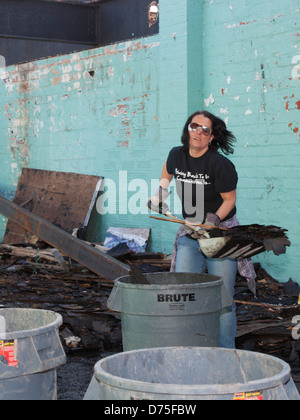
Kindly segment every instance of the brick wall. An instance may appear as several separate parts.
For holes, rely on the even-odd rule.
[[[128,178],[141,177],[143,170],[148,170],[154,145],[159,143],[158,100],[158,67],[159,39],[148,38],[69,55],[41,60],[8,68],[2,75],[1,86],[1,107],[2,111],[1,126],[4,140],[1,149],[1,160],[6,165],[1,167],[1,189],[13,190],[17,184],[18,177],[23,166],[42,169],[100,175],[119,184],[119,171],[128,171]],[[112,223],[109,216],[96,222],[100,237],[110,223],[125,225],[132,222],[125,217],[121,217]]]
[[[22,167],[82,173],[105,176],[106,200],[102,205],[115,209],[115,214],[93,215],[93,239],[103,239],[108,226],[139,227],[151,227],[151,248],[156,251],[171,252],[177,226],[149,219],[144,203],[159,179],[162,166],[171,147],[179,145],[182,128],[187,116],[195,110],[205,108],[225,119],[238,140],[233,160],[239,173],[238,210],[241,223],[273,223],[288,228],[293,245],[285,256],[275,257],[268,253],[256,257],[274,277],[285,282],[290,277],[300,282],[299,246],[299,174],[299,100],[300,61],[299,40],[299,0],[274,1],[218,0],[207,1],[193,0],[160,0],[160,33],[156,36],[119,43],[68,55],[55,57],[0,69],[0,122],[1,142],[0,193],[12,199]],[[3,236],[5,222],[3,218],[0,230]]]
[[[238,141],[233,160],[239,173],[238,206],[238,213],[241,223],[253,223],[274,224],[288,228],[292,246],[285,256],[276,257],[269,253],[265,253],[255,258],[276,278],[286,281],[291,277],[296,281],[300,281],[298,256],[300,252],[300,212],[299,208],[300,190],[299,176],[300,138],[299,126],[300,108],[300,71],[299,21],[300,1],[289,0],[285,2],[275,1],[231,1],[215,0],[207,3],[204,12],[203,67],[205,80],[203,93],[205,104],[209,110],[224,118],[236,136]]]

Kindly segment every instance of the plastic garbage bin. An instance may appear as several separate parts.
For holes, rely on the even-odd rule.
[[[66,356],[60,341],[58,329],[62,322],[62,316],[52,311],[29,309],[0,309],[0,400],[52,400],[57,398],[57,391],[56,368],[66,362]]]
[[[206,274],[176,273],[153,273],[145,275],[149,283],[145,285],[132,283],[131,276],[125,276],[117,279],[108,301],[108,308],[121,313],[123,346],[124,351],[146,348],[172,346],[192,346],[219,347],[219,328],[220,312],[222,308],[232,305],[232,300],[228,295],[223,285],[223,280],[219,277]]]
[[[246,400],[300,400],[299,394],[291,377],[291,371],[289,365],[277,358],[263,354],[247,351],[218,348],[177,347],[175,348],[157,348],[137,350],[121,353],[102,359],[95,365],[93,378],[85,395],[84,400]]]

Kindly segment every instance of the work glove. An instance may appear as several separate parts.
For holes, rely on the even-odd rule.
[[[153,211],[158,213],[165,214],[165,212],[169,210],[168,206],[163,202],[168,198],[171,193],[167,189],[160,186],[156,191],[148,200],[147,205],[149,209]]]
[[[209,239],[210,237],[209,232],[210,228],[199,227],[198,229],[194,231],[191,235],[194,239]],[[221,220],[220,219],[216,214],[212,213],[207,213],[206,220],[205,218],[204,225],[208,226],[216,227],[220,224]]]
[[[218,227],[221,222],[220,217],[213,213],[207,213],[206,218],[204,224],[205,225],[210,226],[214,226]]]

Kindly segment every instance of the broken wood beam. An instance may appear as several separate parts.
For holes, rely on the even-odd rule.
[[[288,306],[271,304],[248,301],[245,301],[235,300],[235,303],[238,304],[254,306],[258,306],[267,308],[280,310],[287,309],[293,309],[298,307],[300,305],[292,305]]]
[[[132,274],[129,266],[103,253],[65,231],[52,224],[14,203],[0,196],[0,212],[2,215],[16,223],[27,231],[37,236],[43,241],[52,246],[98,275],[104,276],[111,281],[119,277]]]
[[[41,258],[48,261],[53,262],[57,262],[57,259],[51,254],[51,250],[40,250],[29,247],[24,248],[11,245],[4,244],[0,244],[0,255],[3,254],[9,254],[13,256],[16,256],[21,258],[28,257],[36,260]]]

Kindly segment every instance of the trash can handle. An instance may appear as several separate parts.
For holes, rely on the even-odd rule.
[[[110,295],[107,301],[107,307],[112,310],[118,312],[122,312],[122,291],[118,284],[115,283]]]

